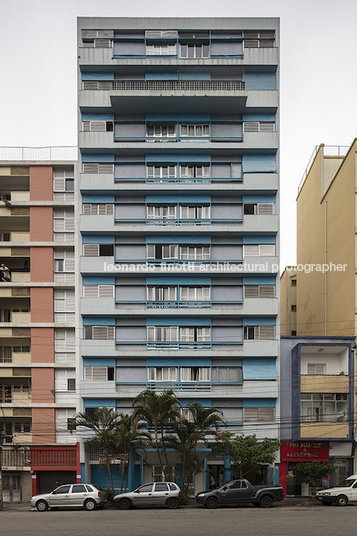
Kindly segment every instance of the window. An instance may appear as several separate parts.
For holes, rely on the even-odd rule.
[[[244,252],[243,253],[244,257],[249,256],[275,256],[275,244],[265,244],[257,245],[259,244],[255,245],[244,245],[243,248]]]
[[[291,282],[291,286],[297,286],[297,280],[296,279],[292,279]]]
[[[177,367],[148,367],[148,381],[160,382],[171,381],[176,382],[177,378]]]
[[[200,220],[209,219],[210,217],[210,207],[209,205],[207,206],[180,206],[180,219],[195,220]]]
[[[172,286],[168,287],[159,287],[151,286],[147,288],[147,297],[148,301],[176,301],[177,287]]]
[[[11,363],[12,361],[12,353],[16,350],[13,347],[9,346],[3,346],[5,347],[0,347],[0,363]]]
[[[84,326],[84,339],[103,340],[114,340],[115,330],[115,326]]]
[[[53,177],[53,184],[54,200],[70,201],[74,199],[74,168],[54,168]]]
[[[164,483],[159,483],[155,484],[155,492],[167,492],[168,490],[168,484],[163,482]]]
[[[114,204],[99,203],[99,204],[84,203],[83,206],[83,214],[86,215],[113,215],[114,213]]]
[[[275,213],[275,203],[244,203],[244,214],[247,215],[274,215]]]
[[[312,375],[325,375],[326,373],[326,364],[313,364],[309,363],[307,366],[307,374]]]
[[[275,326],[271,325],[266,325],[264,326],[248,326],[244,327],[244,340],[275,340]]]
[[[90,298],[114,298],[114,285],[84,285],[83,288],[83,297]]]
[[[243,416],[244,422],[275,422],[275,407],[247,407],[243,409]]]
[[[264,31],[260,32],[248,31],[244,31],[244,48],[269,48],[274,47],[275,37],[275,31]]]
[[[212,381],[219,383],[242,383],[243,379],[242,368],[241,366],[223,366],[221,367],[213,367],[212,372]]]
[[[89,163],[83,163],[83,173],[88,174],[113,174],[114,172],[114,164],[110,163],[91,163],[87,162]]]
[[[180,178],[189,179],[185,182],[199,182],[203,179],[210,179],[210,165],[180,165]]]
[[[147,128],[147,136],[150,137],[175,137],[175,124],[155,124],[153,125],[148,125]]]
[[[193,420],[193,416],[192,413],[189,408],[182,407],[184,408],[180,408],[180,410],[181,418],[190,422],[194,421]]]
[[[114,124],[113,121],[106,121],[100,120],[98,121],[83,121],[82,124],[82,131],[85,132],[112,132]]]
[[[181,382],[210,382],[210,367],[182,367],[180,370]]]
[[[275,298],[275,285],[245,285],[244,288],[244,299],[257,298],[262,299]]]
[[[210,301],[210,289],[209,285],[204,287],[180,287],[180,301]]]
[[[162,260],[178,259],[178,245],[167,245],[169,244],[161,245],[162,244],[157,245],[151,244],[147,244],[147,258],[150,259]]]
[[[181,137],[209,137],[210,135],[210,125],[208,124],[181,124],[180,127],[180,133]]]
[[[83,244],[83,256],[89,257],[108,256],[113,256],[114,254],[114,245],[112,244]]]
[[[53,494],[64,494],[69,493],[70,488],[71,486],[69,485],[65,485],[67,486],[61,486],[54,491],[53,490]]]
[[[68,378],[67,381],[67,391],[70,391],[75,392],[76,390],[76,379],[74,378]]]
[[[66,272],[73,273],[75,269],[75,265],[74,252],[73,250],[65,249],[54,249],[54,272]]]
[[[243,128],[244,132],[275,132],[275,123],[273,122],[260,122],[256,121],[258,122],[244,122],[243,124]]]
[[[154,44],[147,44],[146,47],[146,55],[148,56],[159,55],[176,55],[176,44],[162,43],[156,43]]]
[[[210,332],[210,327],[180,327],[180,338],[181,342],[210,342],[211,333]]]
[[[292,330],[291,332],[291,336],[296,336],[297,333],[296,330]]]
[[[301,420],[309,422],[348,422],[348,395],[344,393],[338,394],[301,393]]]
[[[148,326],[147,331],[147,335],[148,341],[173,342],[178,342],[178,326]]]
[[[176,207],[175,205],[171,206],[170,205],[166,206],[156,206],[148,205],[147,208],[147,219],[175,219],[176,217]]]
[[[200,43],[194,44],[189,43],[187,44],[181,44],[180,47],[180,57],[183,58],[209,58],[209,45],[207,44],[198,44]]]
[[[114,381],[114,367],[96,366],[84,366],[84,377],[85,381]]]
[[[181,260],[210,260],[210,246],[180,246],[180,256]]]
[[[291,307],[291,311],[296,312],[297,310],[297,306],[296,305],[292,305]]]
[[[176,166],[174,165],[148,165],[146,169],[147,169],[147,178],[150,179],[171,179],[176,178]]]
[[[85,485],[81,484],[77,484],[72,486],[72,493],[86,493],[87,491]]]
[[[164,472],[161,466],[153,466],[153,481],[156,482],[165,482],[166,480],[175,481],[176,479],[176,470],[175,466],[164,466]],[[144,491],[143,488],[150,485],[148,485],[140,487],[140,491]],[[145,489],[145,491],[152,491],[152,483],[151,485],[151,489]]]

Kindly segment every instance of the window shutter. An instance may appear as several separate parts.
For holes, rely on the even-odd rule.
[[[259,286],[259,297],[263,299],[274,298],[275,298],[275,289],[274,285],[263,285]]]
[[[244,132],[258,132],[259,130],[259,122],[244,122],[243,124],[243,128]]]
[[[247,298],[259,298],[259,286],[257,285],[250,285],[244,287],[244,297]]]
[[[275,214],[275,204],[273,203],[258,203],[257,206],[257,214],[260,215],[271,215]]]
[[[259,246],[257,245],[244,245],[243,250],[244,248],[244,256],[259,256]]]
[[[259,332],[259,337],[257,337],[261,340],[274,340],[275,338],[275,326],[258,326]]]
[[[83,255],[87,257],[99,257],[99,244],[83,244]]]
[[[91,298],[97,298],[98,296],[98,285],[84,285],[83,289],[84,291],[83,293],[84,297]]]
[[[99,298],[114,298],[114,285],[98,285],[98,294]]]
[[[259,247],[259,256],[275,256],[275,244],[261,244]]]

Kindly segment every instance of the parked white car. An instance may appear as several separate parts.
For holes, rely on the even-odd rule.
[[[103,507],[106,501],[105,491],[93,484],[69,484],[60,486],[51,492],[50,493],[33,496],[30,502],[32,507],[36,507],[38,511],[46,511],[49,507],[53,510],[57,510],[60,508],[84,508],[90,511],[95,509],[98,507]]]
[[[154,483],[146,483],[133,491],[120,494],[114,497],[113,502],[115,506],[122,510],[127,510],[134,506],[141,506],[145,507],[158,506],[166,506],[171,509],[178,508],[182,500],[182,493],[180,488],[175,482],[158,482]]]
[[[335,503],[339,506],[345,506],[349,502],[357,502],[357,473],[350,476],[344,481],[337,486],[329,489],[319,491],[316,495],[316,499],[320,500],[325,505],[329,505]]]

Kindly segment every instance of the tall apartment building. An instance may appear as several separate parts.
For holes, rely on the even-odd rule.
[[[184,408],[191,401],[221,408],[232,432],[277,438],[279,417],[278,393],[279,345],[278,211],[279,97],[279,19],[220,18],[78,18],[79,154],[79,272],[80,304],[78,325],[82,330],[80,371],[82,410],[90,413],[95,407],[104,406],[130,413],[134,396],[146,389],[174,388]],[[137,454],[129,469],[129,487],[163,478],[155,453],[150,451],[145,460]],[[200,452],[202,472],[195,476],[194,488],[207,487],[208,469],[217,480],[231,476],[222,470],[225,462],[204,445]],[[106,486],[108,476],[100,469],[98,452],[81,449],[82,478]],[[276,481],[279,473],[270,466],[263,475],[268,482]],[[179,471],[179,462],[173,453],[168,463]],[[120,487],[118,471],[113,470],[115,486]]]
[[[356,299],[357,301],[356,280],[356,229],[357,213],[355,200],[357,184],[356,149],[356,139],[350,147],[335,147],[320,145],[315,149],[300,188],[297,200],[297,262],[299,266],[297,302],[297,335],[328,336],[353,336],[357,334]]]
[[[280,336],[295,336],[297,333],[297,270],[295,266],[287,266],[282,274],[280,278]]]
[[[63,154],[56,159],[56,147],[49,156],[39,149],[10,150],[5,148],[1,151],[0,172],[0,261],[11,271],[11,281],[0,281],[0,431],[2,442],[2,484],[4,501],[29,500],[32,494],[51,490],[58,483],[75,479],[78,472],[76,438],[69,433],[69,425],[77,407],[75,355],[75,307],[74,290],[75,280],[74,239],[75,221],[74,214],[75,150],[71,161],[63,161]],[[41,158],[50,158],[52,153],[54,159],[45,161]]]

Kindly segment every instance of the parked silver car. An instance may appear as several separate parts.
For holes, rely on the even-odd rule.
[[[155,483],[147,483],[143,485],[131,492],[123,493],[115,496],[113,500],[114,505],[120,509],[125,510],[129,509],[134,506],[142,506],[146,507],[157,506],[166,506],[172,509],[178,508],[179,505],[182,501],[182,493],[180,488],[175,482],[157,482]]]
[[[104,490],[93,484],[70,484],[60,486],[50,493],[33,496],[31,500],[31,506],[36,507],[38,511],[46,511],[49,507],[53,510],[57,510],[60,508],[84,508],[90,511],[104,506],[106,499]]]

